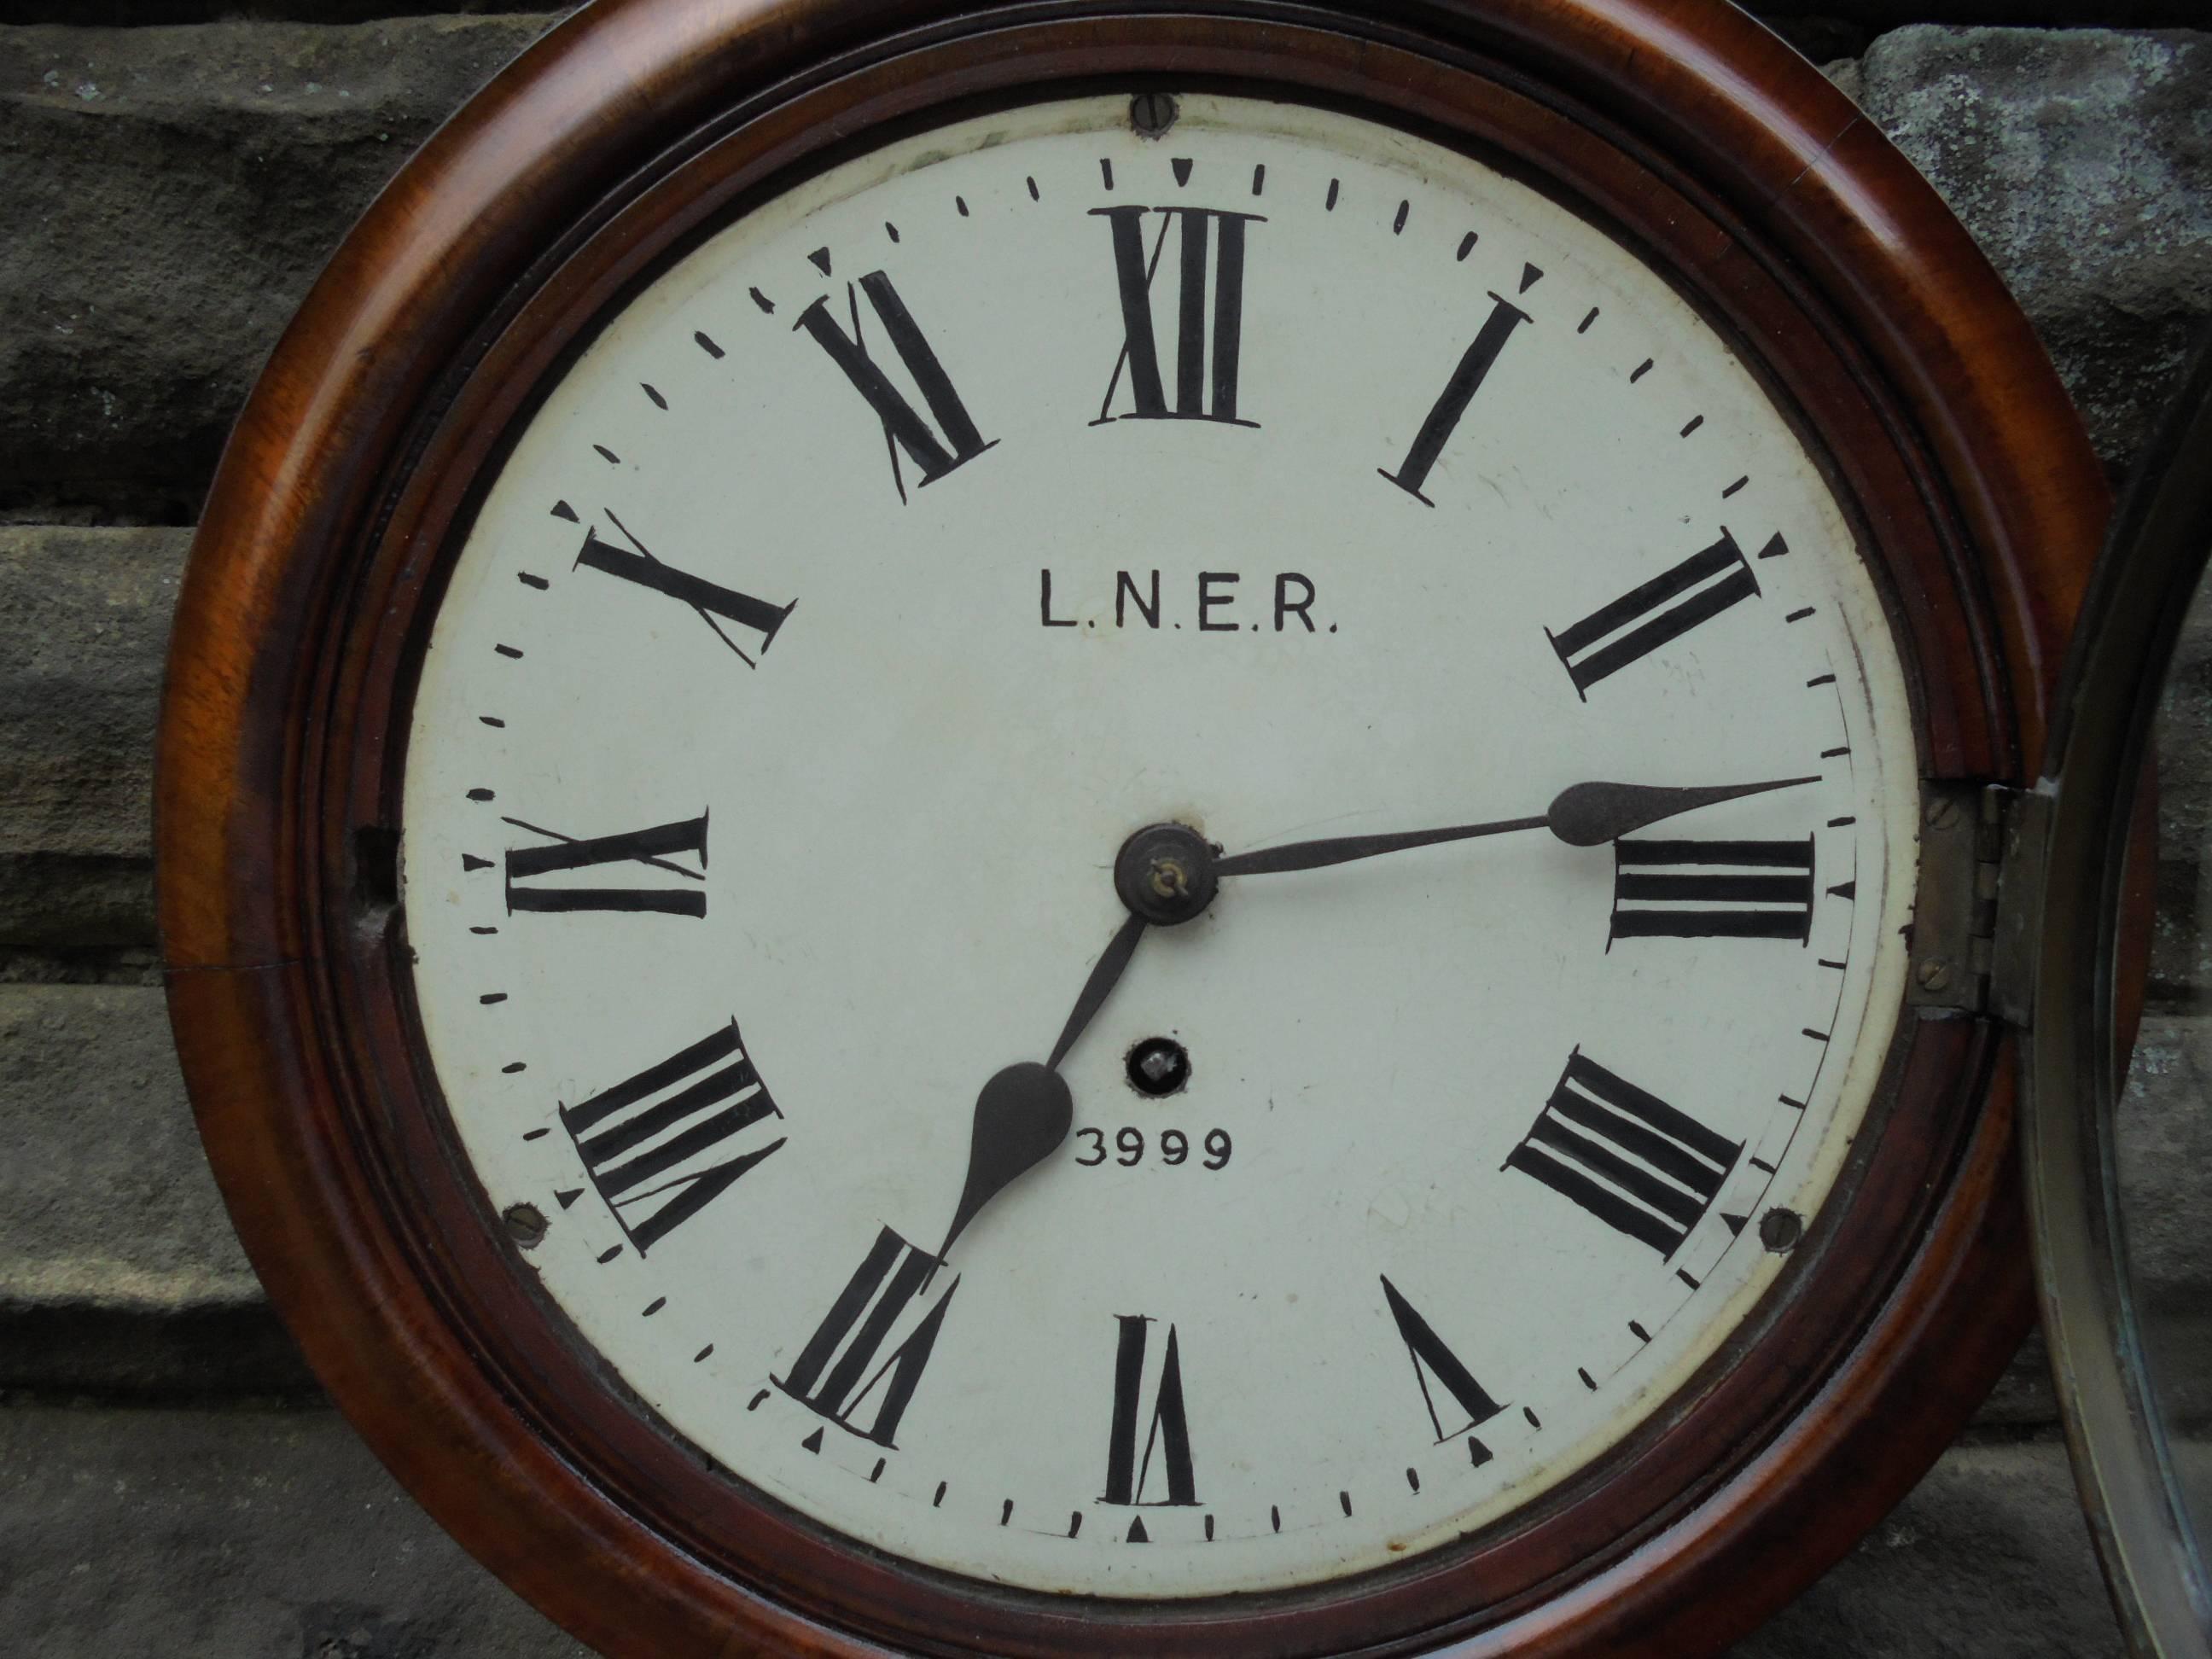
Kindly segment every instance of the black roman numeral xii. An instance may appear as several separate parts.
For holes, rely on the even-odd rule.
[[[1256,423],[1239,419],[1238,390],[1241,370],[1247,228],[1261,216],[1216,210],[1127,206],[1091,210],[1110,225],[1125,341],[1096,425],[1115,418],[1204,419],[1249,426]],[[1152,307],[1152,292],[1170,230],[1180,228],[1176,305],[1174,401],[1169,404]],[[1133,408],[1119,418],[1109,413],[1126,368]],[[1157,213],[1160,228],[1148,255],[1145,246],[1146,217]]]

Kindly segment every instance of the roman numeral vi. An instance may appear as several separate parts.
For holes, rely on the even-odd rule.
[[[1125,1505],[1193,1505],[1197,1502],[1176,1332],[1172,1323],[1166,1328],[1164,1342],[1154,1350],[1149,1338],[1153,1322],[1141,1316],[1118,1316],[1112,1419],[1103,1503]],[[1165,1497],[1146,1496],[1156,1449],[1158,1453]],[[1142,1541],[1142,1533],[1132,1530],[1129,1541]],[[1148,1398],[1152,1409],[1143,1410]]]

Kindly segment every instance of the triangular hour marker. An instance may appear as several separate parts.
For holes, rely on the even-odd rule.
[[[1827,890],[1828,895],[1856,901],[1856,881],[1852,880],[1831,887]]]
[[[1517,292],[1525,293],[1544,275],[1543,270],[1532,264],[1525,262]]]
[[[1140,1516],[1133,1518],[1124,1540],[1130,1543],[1146,1543],[1151,1541]]]
[[[817,1428],[814,1431],[801,1442],[802,1448],[818,1455],[822,1449],[824,1433],[823,1429]]]
[[[581,1194],[582,1188],[558,1190],[555,1194],[559,1206],[563,1210],[568,1210]]]
[[[831,275],[831,258],[829,249],[825,246],[814,251],[808,256],[810,259],[824,276]]]
[[[1188,158],[1173,158],[1171,164],[1178,187],[1187,185],[1194,167],[1194,161]]]
[[[1740,1236],[1747,1221],[1747,1217],[1722,1212],[1721,1218],[1727,1226],[1732,1236]]]
[[[559,501],[551,511],[552,515],[572,523],[580,522],[574,508],[565,501]]]

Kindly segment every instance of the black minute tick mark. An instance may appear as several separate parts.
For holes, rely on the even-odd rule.
[[[550,1128],[541,1127],[528,1132],[522,1137],[526,1142],[533,1141],[544,1138],[550,1133]]]
[[[1255,169],[1252,185],[1252,193],[1255,198],[1263,195],[1266,173],[1265,164],[1257,164]]]
[[[496,717],[486,716],[478,716],[480,723],[495,729],[503,729],[506,724],[504,720]]]
[[[1693,416],[1680,428],[1680,436],[1686,438],[1696,431],[1704,422],[1704,417],[1701,414]]]
[[[595,443],[592,447],[603,459],[611,465],[620,465],[620,458],[605,446]]]
[[[662,1310],[666,1304],[666,1297],[657,1297],[642,1310],[641,1317],[651,1317]]]
[[[1723,499],[1729,498],[1746,487],[1748,482],[1748,476],[1745,475],[1723,489],[1722,495]]]
[[[775,309],[775,303],[757,287],[749,289],[750,296],[759,309],[765,314],[773,314]],[[721,355],[717,351],[714,355]]]
[[[1470,230],[1463,237],[1458,246],[1455,258],[1463,263],[1470,255],[1479,240],[1478,234]]]
[[[963,197],[956,196],[956,205],[959,216],[965,218],[969,216],[969,210]]]
[[[1110,158],[1100,158],[1100,164],[1103,190],[1110,191],[1115,188],[1114,173]]]
[[[1631,373],[1629,379],[1632,385],[1641,380],[1653,368],[1653,360],[1647,357]]]
[[[1686,1271],[1678,1269],[1675,1277],[1693,1291],[1701,1289],[1701,1283]]]
[[[1577,326],[1577,332],[1580,334],[1587,331],[1600,314],[1600,308],[1593,306]]]
[[[1025,181],[1029,193],[1033,202],[1041,200],[1038,186],[1033,176],[1027,176]]]
[[[938,1507],[941,1505],[947,1489],[947,1483],[940,1480],[936,1488],[933,1501],[933,1507]]]
[[[1394,234],[1401,234],[1410,216],[1410,200],[1401,200],[1392,227]]]
[[[532,573],[518,572],[518,580],[526,586],[544,592],[550,586],[547,579]]]
[[[648,383],[641,383],[641,386],[649,399],[660,410],[666,410],[669,407],[666,398],[657,389]]]
[[[487,788],[473,788],[467,792],[466,798],[470,800],[481,803],[492,801],[495,797],[494,792]]]
[[[721,360],[726,355],[722,348],[703,331],[695,331],[693,337],[696,343],[712,359]]]
[[[900,234],[895,224],[886,220],[884,228],[890,241],[896,245],[901,241]]]
[[[1542,1425],[1540,1420],[1532,1408],[1523,1407],[1523,1417],[1531,1427],[1540,1430]]]
[[[1787,614],[1784,619],[1785,623],[1795,623],[1815,614],[1815,607],[1808,606],[1801,608]]]
[[[1338,204],[1340,185],[1339,179],[1332,179],[1329,185],[1325,201],[1325,210],[1333,212]]]
[[[623,1252],[623,1247],[618,1243],[602,1253],[595,1259],[599,1265],[606,1265],[619,1256]]]
[[[1650,1334],[1639,1322],[1631,1320],[1628,1323],[1628,1330],[1642,1342],[1648,1343],[1651,1340]]]
[[[504,644],[497,644],[495,647],[496,653],[512,659],[520,659],[524,654],[520,650]]]

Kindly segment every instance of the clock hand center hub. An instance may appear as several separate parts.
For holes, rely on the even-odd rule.
[[[1114,876],[1116,892],[1131,913],[1156,926],[1169,927],[1192,921],[1206,910],[1218,890],[1215,849],[1196,831],[1184,825],[1168,823],[1151,825],[1134,833],[1124,843],[1115,860]]]

